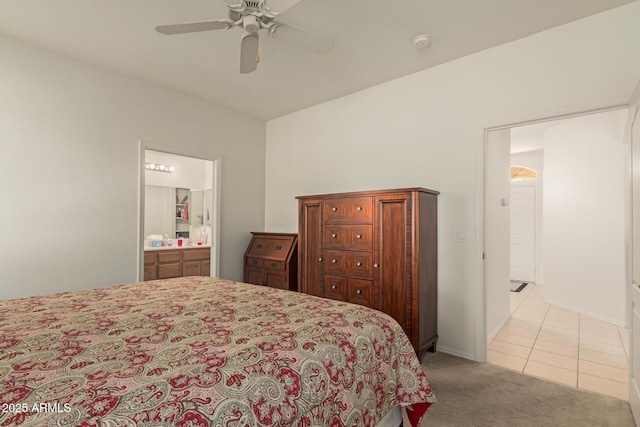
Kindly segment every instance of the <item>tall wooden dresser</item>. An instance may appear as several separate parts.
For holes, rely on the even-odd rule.
[[[422,188],[401,189],[330,194],[298,197],[299,213],[298,286],[300,292],[365,305],[391,315],[405,330],[418,355],[427,349],[435,353],[437,337],[437,196],[440,192]]]
[[[288,290],[297,290],[297,265],[298,261],[297,248],[298,237],[296,233],[280,233],[252,232],[252,238],[245,252],[244,261],[244,282]]]

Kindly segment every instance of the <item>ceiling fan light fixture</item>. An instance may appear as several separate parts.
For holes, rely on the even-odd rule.
[[[413,38],[412,42],[415,48],[420,49],[426,48],[426,47],[430,46],[431,42],[431,39],[429,35],[425,34],[418,34]]]

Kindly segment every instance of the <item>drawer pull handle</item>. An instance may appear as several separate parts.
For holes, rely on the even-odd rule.
[[[331,289],[335,290],[336,288],[337,290],[337,285],[333,284],[335,285],[332,285]]]
[[[361,239],[362,237],[362,235],[361,234],[357,234],[356,237],[357,239]]]
[[[332,209],[333,212],[336,212],[337,210],[336,206],[335,208],[334,206]]]
[[[361,262],[357,262],[356,264],[358,267],[362,266],[362,263]]]
[[[253,265],[257,265],[258,261],[257,263],[257,260],[253,260],[252,263]]]
[[[277,264],[275,263],[271,263],[271,267],[274,268],[276,268]]]
[[[362,209],[362,207],[358,206],[357,209],[359,211],[363,210]]]
[[[362,294],[362,290],[361,289],[357,289],[356,292],[356,294]]]
[[[332,263],[337,263],[337,260],[336,259],[332,259]]]
[[[379,266],[379,264],[378,263],[374,263],[373,267],[374,265],[374,268],[378,268]]]
[[[337,236],[337,234],[333,233],[332,236],[334,238],[338,237]]]
[[[323,258],[321,257],[317,260],[320,262],[324,261],[323,260]]]

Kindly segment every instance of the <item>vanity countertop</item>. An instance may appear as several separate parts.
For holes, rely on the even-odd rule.
[[[170,250],[174,250],[193,249],[204,249],[209,248],[212,246],[208,244],[203,244],[201,245],[179,246],[175,245],[169,246],[163,246],[155,247],[145,246],[144,249],[146,251]]]

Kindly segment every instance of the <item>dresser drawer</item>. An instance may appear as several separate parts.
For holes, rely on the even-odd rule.
[[[326,225],[324,232],[324,247],[328,249],[345,249],[349,248],[350,244],[350,234],[349,230],[350,226],[340,225]]]
[[[352,198],[330,199],[325,200],[324,205],[324,213],[325,221],[330,222],[372,222],[373,216],[373,201],[372,197],[350,197]]]
[[[183,261],[193,261],[210,260],[210,248],[202,249],[183,249]]]
[[[348,284],[348,301],[354,303],[364,305],[371,308],[376,308],[376,305],[373,299],[373,284],[371,280],[353,279],[349,279]]]
[[[326,298],[343,301],[348,301],[348,296],[349,292],[347,278],[341,276],[325,275],[325,288],[324,293]]]
[[[371,252],[355,252],[354,250],[349,258],[347,264],[347,275],[360,277],[367,278],[372,278],[373,272],[373,257]]]
[[[262,259],[253,258],[247,257],[246,260],[246,265],[250,267],[258,268],[262,268],[264,264],[264,260]]]
[[[158,263],[160,264],[173,263],[177,263],[181,262],[181,254],[180,250],[169,250],[163,251],[158,252]]]
[[[325,253],[324,270],[326,273],[343,275],[347,273],[347,267],[350,254],[348,251],[334,250],[326,250]]]
[[[324,242],[325,248],[334,249],[369,250],[373,250],[373,229],[372,225],[327,225],[325,228]]]
[[[264,265],[265,270],[270,271],[279,271],[284,272],[285,270],[285,263],[283,262],[265,260]]]
[[[371,252],[357,251],[327,250],[325,253],[325,263],[324,272],[331,274],[354,276],[368,278],[372,277],[373,269],[373,257]]]
[[[373,282],[369,280],[330,275],[325,275],[325,286],[324,293],[326,298],[358,304],[373,308],[377,308],[373,298]]]
[[[257,237],[252,240],[246,254],[255,257],[266,257],[284,261],[287,257],[292,244],[292,238],[281,238],[261,237]]]

